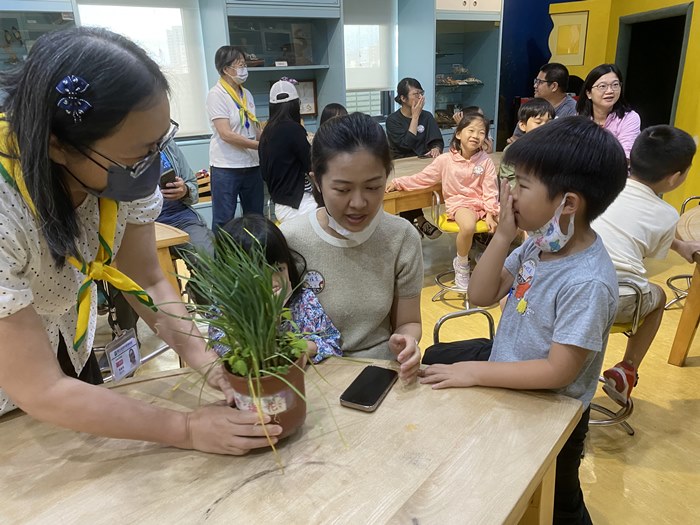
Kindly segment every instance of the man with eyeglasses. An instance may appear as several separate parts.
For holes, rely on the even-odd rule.
[[[534,92],[534,97],[542,98],[548,101],[554,108],[556,118],[576,115],[576,101],[567,92],[569,80],[569,74],[568,70],[564,65],[557,63],[549,63],[542,66],[533,82]],[[516,123],[513,136],[509,138],[507,142],[511,143],[524,134]]]

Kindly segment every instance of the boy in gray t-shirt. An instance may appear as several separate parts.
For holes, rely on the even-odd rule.
[[[554,121],[527,134],[508,149],[504,161],[515,166],[516,187],[511,191],[506,181],[501,185],[501,209],[498,228],[473,273],[468,292],[471,304],[486,306],[508,297],[490,354],[482,343],[462,345],[458,352],[427,349],[423,362],[431,365],[422,372],[422,383],[432,384],[433,388],[483,386],[517,389],[546,389],[581,400],[586,410],[557,457],[554,510],[554,524],[589,524],[591,520],[584,503],[578,475],[583,444],[588,428],[590,405],[600,372],[609,331],[616,315],[618,290],[614,267],[601,241],[590,226],[590,222],[607,208],[624,187],[627,176],[627,164],[624,151],[612,135],[585,118],[571,117]],[[508,257],[508,249],[519,228],[530,233],[527,241]]]

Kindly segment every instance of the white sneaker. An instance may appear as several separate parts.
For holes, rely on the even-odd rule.
[[[457,288],[466,292],[468,288],[470,275],[470,268],[468,262],[464,265],[460,263],[458,257],[455,257],[453,261],[453,266],[455,274],[455,279],[454,281]]]

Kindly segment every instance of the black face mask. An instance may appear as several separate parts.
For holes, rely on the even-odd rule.
[[[134,178],[131,171],[127,168],[117,165],[111,165],[107,168],[89,156],[85,155],[90,160],[107,171],[107,185],[104,190],[98,191],[87,187],[80,181],[87,192],[99,198],[106,198],[121,202],[128,202],[145,198],[153,194],[160,181],[161,171],[161,162],[158,161],[160,155],[155,155],[150,164],[138,177]],[[69,172],[72,176],[78,180],[73,174]]]

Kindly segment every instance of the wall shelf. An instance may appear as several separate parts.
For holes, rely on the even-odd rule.
[[[262,71],[282,71],[280,72],[289,71],[318,70],[329,69],[330,65],[317,64],[319,65],[286,66],[281,66],[277,67],[275,66],[253,67],[248,67],[249,74],[256,71],[264,72]]]

